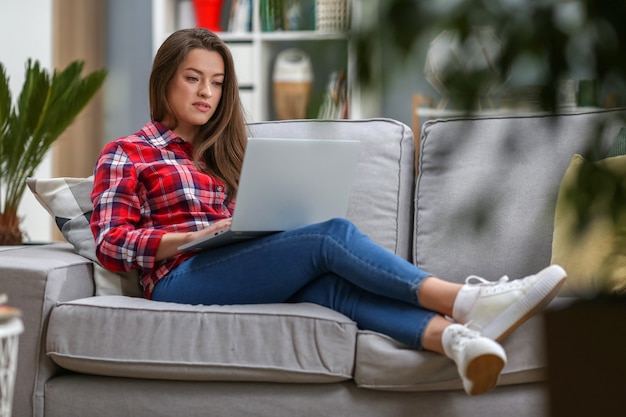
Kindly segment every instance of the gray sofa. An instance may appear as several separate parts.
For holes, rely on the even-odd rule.
[[[412,350],[383,335],[361,330],[343,315],[311,304],[224,306],[194,306],[155,302],[138,297],[132,276],[118,277],[117,291],[101,283],[103,270],[90,259],[89,250],[68,233],[70,242],[39,246],[7,247],[0,251],[0,290],[9,295],[11,304],[22,310],[25,331],[21,337],[13,416],[17,417],[222,416],[540,416],[548,414],[541,315],[534,317],[503,343],[509,358],[498,387],[486,395],[471,398],[464,393],[453,362],[442,356]],[[250,124],[251,135],[282,137],[356,138],[364,143],[347,216],[380,244],[440,277],[461,282],[472,273],[494,280],[505,274],[517,279],[550,264],[554,205],[561,178],[573,154],[583,152],[592,145],[601,153],[608,149],[623,124],[621,110],[555,116],[537,115],[428,121],[422,129],[419,152],[415,150],[413,132],[404,124],[388,119],[336,121],[287,121]],[[599,136],[595,129],[597,121],[607,122]],[[416,154],[420,173],[415,177]]]

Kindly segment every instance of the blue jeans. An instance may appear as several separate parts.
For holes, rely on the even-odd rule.
[[[328,221],[283,232],[229,246],[203,251],[184,262],[157,283],[152,296],[153,300],[193,304],[250,304],[296,302],[310,302],[330,308],[347,316],[356,322],[360,328],[380,332],[416,349],[421,349],[424,328],[436,314],[419,306],[418,289],[423,280],[430,275],[384,248],[376,244],[345,219],[333,219]]]

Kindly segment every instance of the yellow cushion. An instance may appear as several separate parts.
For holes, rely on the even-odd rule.
[[[592,163],[588,162],[580,155],[574,155],[560,185],[555,211],[554,230],[552,249],[552,263],[561,265],[568,272],[568,278],[561,291],[560,295],[591,295],[601,292],[609,292],[626,293],[626,208],[622,205],[614,218],[609,208],[619,196],[615,193],[626,193],[626,155],[611,157]],[[578,214],[574,201],[592,197],[588,213],[588,223]],[[599,190],[610,190],[603,193]]]

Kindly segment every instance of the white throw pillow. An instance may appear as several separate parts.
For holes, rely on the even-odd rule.
[[[89,224],[93,208],[90,196],[93,186],[93,176],[85,178],[52,178],[48,179],[28,178],[26,184],[40,203],[54,219],[56,224],[67,241],[73,246],[76,253],[89,259],[94,262],[94,277],[96,289],[96,295],[124,295],[142,297],[143,293],[137,272],[117,273],[107,270],[98,262],[95,253],[95,242]]]

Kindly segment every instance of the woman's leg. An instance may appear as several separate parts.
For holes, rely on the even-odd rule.
[[[411,347],[420,350],[427,347],[422,345],[425,330],[436,316],[449,323],[435,312],[427,310],[406,302],[377,295],[362,289],[344,279],[333,274],[327,274],[312,281],[286,301],[293,302],[307,302],[321,305],[342,313],[356,322],[361,329],[375,331],[391,337]]]
[[[422,281],[430,275],[378,245],[361,232],[351,223],[341,218],[292,230],[236,245],[204,251],[189,259],[157,284],[152,298],[159,300],[196,304],[235,304],[283,302],[318,277],[328,274],[334,274],[350,282],[357,287],[377,295],[418,305],[418,290]]]
[[[333,274],[374,295],[400,301],[453,317],[460,323],[472,322],[472,328],[493,339],[500,341],[552,298],[565,279],[565,273],[559,266],[552,266],[533,276],[510,282],[504,276],[500,281],[491,283],[481,279],[478,284],[462,286],[437,279],[387,250],[374,243],[347,220],[335,219],[326,222],[292,230],[238,245],[201,252],[181,265],[158,283],[152,299],[194,304],[232,304],[284,302],[315,279],[328,274]]]
[[[433,351],[447,356],[455,361],[467,393],[477,395],[488,391],[496,385],[501,371],[506,362],[506,354],[500,345],[494,341],[486,338],[464,326],[452,322],[440,315],[405,302],[379,296],[368,292],[335,275],[328,274],[313,281],[292,297],[289,301],[302,302],[311,302],[329,307],[353,319],[363,329],[376,331],[387,335],[413,348]],[[421,287],[427,291],[438,290],[437,280],[426,279]],[[444,292],[450,288],[442,288]]]

